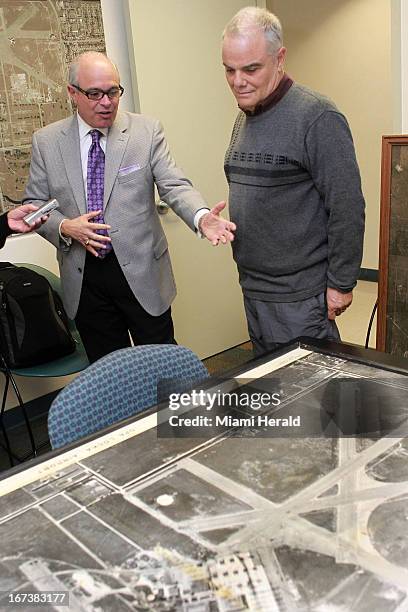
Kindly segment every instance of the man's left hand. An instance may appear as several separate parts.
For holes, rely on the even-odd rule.
[[[234,232],[236,229],[236,225],[232,222],[225,219],[219,216],[221,211],[225,208],[226,204],[225,201],[221,201],[207,213],[201,217],[199,224],[199,228],[202,234],[211,242],[213,246],[217,246],[220,242],[224,244],[228,242],[232,242],[234,239]]]
[[[333,288],[328,287],[326,293],[326,297],[328,312],[328,320],[335,320],[336,316],[340,315],[351,305],[353,298],[353,292],[343,293]]]
[[[23,218],[30,213],[38,210],[38,206],[31,204],[26,204],[10,210],[7,214],[7,219],[8,225],[10,229],[13,233],[27,233],[37,229],[48,219],[48,215],[43,216],[34,225],[29,225],[23,221]]]

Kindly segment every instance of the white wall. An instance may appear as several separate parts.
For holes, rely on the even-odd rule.
[[[391,0],[392,36],[392,54],[393,76],[394,110],[394,134],[408,134],[408,4],[407,0]]]

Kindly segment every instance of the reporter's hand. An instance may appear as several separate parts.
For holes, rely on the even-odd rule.
[[[112,226],[105,224],[92,222],[93,218],[97,217],[101,214],[100,210],[88,213],[72,219],[65,219],[61,225],[61,232],[63,236],[70,237],[83,245],[85,249],[98,258],[98,253],[96,249],[106,249],[106,243],[111,242],[110,237],[96,233],[96,230],[109,230]]]
[[[28,214],[36,211],[39,207],[33,204],[25,204],[11,210],[7,214],[7,220],[9,228],[12,232],[19,233],[28,233],[32,231],[37,229],[48,219],[48,215],[43,216],[37,221],[33,225],[29,225],[22,220]]]

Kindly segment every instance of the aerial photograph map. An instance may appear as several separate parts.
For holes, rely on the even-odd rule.
[[[104,51],[105,47],[100,0],[0,0],[0,211],[6,211],[20,203],[27,180],[30,162],[32,133],[37,129],[71,114],[72,110],[66,89],[67,77],[67,68],[74,56],[86,50]]]
[[[119,438],[97,452],[75,456],[86,444],[49,460],[47,474],[39,463],[30,479],[10,487],[18,476],[0,482],[0,610],[9,610],[6,591],[69,592],[69,610],[134,610],[203,612],[246,611],[390,612],[408,610],[407,500],[408,481],[406,425],[408,376],[316,352],[304,351],[281,368],[256,380],[256,389],[278,389],[283,402],[266,415],[300,416],[306,424],[300,433],[272,435],[266,426],[235,427],[202,438],[160,435],[157,427],[151,425],[137,435]],[[351,436],[348,420],[339,418],[341,404],[357,396],[360,433]],[[65,610],[56,604],[45,609]],[[71,461],[63,463],[71,451]],[[141,425],[149,416],[137,420]]]

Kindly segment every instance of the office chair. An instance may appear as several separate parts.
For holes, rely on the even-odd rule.
[[[42,445],[36,445],[32,429],[25,405],[15,379],[16,376],[39,378],[67,376],[84,370],[89,364],[87,356],[79,334],[73,321],[69,319],[69,326],[76,345],[75,351],[71,354],[61,358],[32,367],[16,368],[10,368],[0,354],[0,370],[5,378],[5,383],[0,414],[0,427],[3,433],[5,447],[11,466],[14,465],[14,461],[20,462],[31,457],[36,456],[39,449]],[[30,446],[30,452],[23,456],[19,456],[12,450],[8,433],[4,421],[5,408],[10,382],[19,404],[27,430]],[[24,266],[40,274],[46,278],[57,293],[61,296],[61,283],[59,277],[44,268],[33,264],[23,263],[18,263],[17,266]]]
[[[52,402],[48,417],[48,429],[52,448],[58,448],[144,410],[167,398],[170,392],[181,392],[209,377],[208,372],[198,357],[189,349],[176,345],[143,345],[117,350],[103,357],[91,365],[74,380],[66,386]]]

